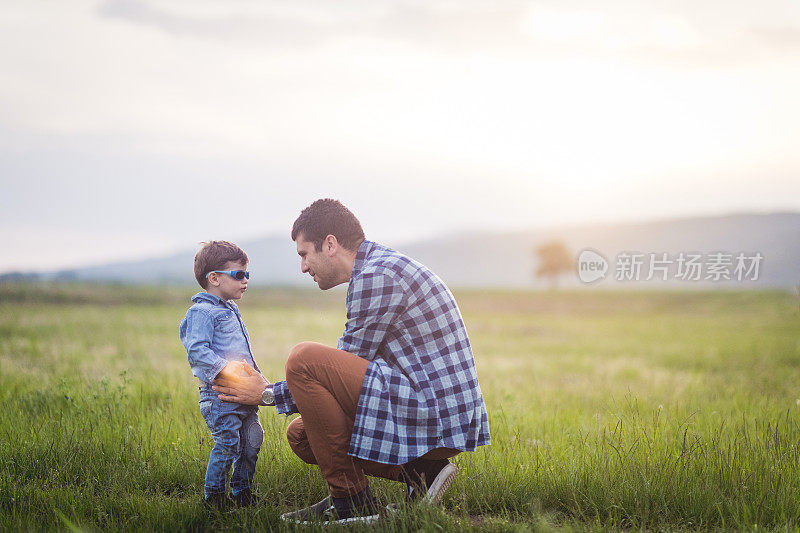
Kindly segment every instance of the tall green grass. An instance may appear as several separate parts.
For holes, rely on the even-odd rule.
[[[470,333],[492,428],[492,446],[454,459],[462,470],[439,509],[411,508],[385,519],[377,528],[385,531],[601,529],[799,529],[800,521],[800,325],[795,296],[778,292],[676,293],[460,291],[456,293]],[[204,473],[211,441],[197,408],[197,391],[176,332],[193,290],[121,287],[0,285],[0,530],[164,530],[232,531],[282,529],[279,514],[321,499],[327,492],[318,471],[295,458],[283,436],[290,419],[262,407],[260,417],[266,433],[255,478],[256,489],[269,504],[224,514],[208,513],[200,503]],[[343,294],[287,290],[250,291],[240,303],[260,366],[269,379],[282,379],[285,356],[294,344],[306,339],[335,345],[344,320]],[[386,502],[403,500],[401,485],[376,479],[373,489]]]

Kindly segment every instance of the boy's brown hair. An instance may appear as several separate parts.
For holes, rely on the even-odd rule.
[[[228,262],[238,262],[245,266],[249,263],[248,257],[244,251],[236,245],[227,241],[213,241],[200,243],[204,246],[196,254],[194,260],[194,273],[197,281],[203,289],[207,289],[208,281],[206,275],[210,272],[217,270],[221,270]]]

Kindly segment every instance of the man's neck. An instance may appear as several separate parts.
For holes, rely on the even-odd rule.
[[[343,261],[343,268],[346,278],[345,276],[344,282],[349,282],[351,277],[355,262],[356,257],[359,249],[364,240],[363,239],[356,245],[355,250],[352,251],[342,248],[342,251],[345,252],[342,257]]]

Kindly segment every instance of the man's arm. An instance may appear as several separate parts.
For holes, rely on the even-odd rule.
[[[345,329],[338,343],[338,348],[372,361],[376,356],[379,348],[389,330],[406,309],[407,301],[406,293],[390,273],[366,273],[356,281],[348,307],[348,314]]]
[[[273,384],[273,395],[277,413],[289,415],[295,413],[300,413],[292,397],[287,384],[286,381],[280,381]]]
[[[299,412],[285,381],[280,381],[272,384],[245,361],[240,362],[245,376],[238,375],[230,377],[223,371],[214,381],[213,390],[220,392],[219,398],[225,401],[251,405],[274,405],[279,414],[291,414]],[[267,387],[271,388],[273,400],[271,403],[263,403],[262,398]]]
[[[257,405],[262,404],[262,395],[264,391],[270,383],[267,379],[245,361],[240,362],[244,375],[230,375],[224,372],[219,374],[213,382],[213,390],[220,392],[219,398],[225,401],[233,402],[248,405]]]
[[[390,274],[373,274],[363,275],[354,288],[356,296],[350,303],[345,330],[338,344],[339,348],[369,360],[373,360],[389,329],[405,309],[406,301],[405,292]],[[250,405],[260,404],[263,391],[270,383],[260,374],[243,361],[247,377],[230,379],[220,375],[214,382],[213,389],[221,393],[219,399]],[[274,399],[278,413],[290,414],[298,411],[284,380],[273,385]]]

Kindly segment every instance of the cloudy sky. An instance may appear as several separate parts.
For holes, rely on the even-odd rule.
[[[462,229],[526,228],[587,221],[632,220],[699,214],[800,210],[800,3],[795,1],[497,0],[339,0],[335,1],[191,0],[24,1],[0,4],[0,270],[56,268],[187,249],[208,238],[241,240],[273,234],[286,235],[299,210],[318,197],[339,197],[360,217],[369,237],[391,243]]]

